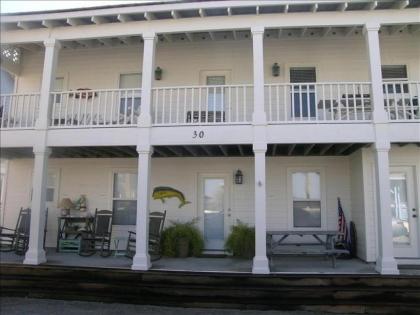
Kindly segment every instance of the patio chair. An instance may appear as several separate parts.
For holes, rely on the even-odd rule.
[[[12,229],[4,227],[0,227],[0,251],[15,251],[16,254],[20,255],[24,255],[28,249],[29,241],[31,210],[30,208],[25,209],[21,208],[19,214],[15,229]]]
[[[93,225],[93,230],[81,231],[81,238],[79,254],[81,256],[90,256],[96,253],[97,250],[100,250],[100,255],[103,257],[107,257],[111,255],[110,244],[111,244],[112,224],[112,211],[108,210],[99,210],[95,209],[95,215]]]
[[[157,260],[161,258],[161,237],[163,229],[166,216],[166,210],[163,212],[153,212],[149,214],[149,254],[154,256],[152,260]],[[136,232],[130,231],[129,230],[129,234],[127,244],[126,252],[125,256],[130,258],[134,257],[136,249]]]

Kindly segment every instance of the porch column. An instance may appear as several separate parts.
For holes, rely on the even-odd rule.
[[[143,53],[142,80],[142,89],[141,110],[139,122],[140,126],[147,127],[151,126],[152,121],[151,117],[152,95],[152,89],[154,77],[155,54],[156,46],[156,34],[153,32],[143,33],[143,40],[144,44]]]
[[[376,264],[376,270],[382,274],[399,274],[398,266],[394,257],[393,249],[392,228],[392,217],[390,207],[390,183],[389,160],[389,155],[390,145],[389,141],[376,141],[374,149],[375,154],[376,180],[377,227],[378,235],[378,248]]]
[[[48,126],[50,112],[51,94],[50,94],[54,87],[55,77],[59,51],[61,47],[60,42],[53,38],[50,38],[44,41],[45,50],[44,63],[43,69],[39,103],[39,116],[37,120],[35,125],[36,129],[41,129],[45,130]]]
[[[254,144],[253,146],[255,167],[255,220],[255,256],[253,260],[253,265],[252,272],[256,274],[268,274],[270,271],[266,251],[266,166],[265,168],[266,159],[265,155],[267,148],[267,144]]]
[[[132,270],[148,270],[151,266],[150,256],[148,252],[149,210],[150,185],[151,163],[152,148],[148,145],[137,145],[138,159],[138,170],[137,193],[137,207],[136,230],[136,253],[133,259]]]
[[[46,193],[47,171],[48,158],[51,152],[49,148],[45,147],[35,147],[33,148],[34,156],[34,168],[32,184],[32,192],[31,213],[30,230],[29,247],[26,253],[25,258],[23,263],[26,264],[37,265],[46,262],[46,254],[43,246],[43,242],[45,223],[46,201]]]
[[[264,31],[264,27],[253,27],[251,30],[252,34],[253,44],[253,74],[254,96],[253,121],[254,124],[266,124],[266,116],[264,106],[264,51],[263,47]]]
[[[369,73],[371,85],[371,97],[373,109],[373,121],[376,123],[387,122],[388,118],[384,106],[383,88],[382,83],[381,60],[380,52],[379,33],[380,25],[377,23],[368,23],[364,25],[364,32],[368,54],[369,68]]]

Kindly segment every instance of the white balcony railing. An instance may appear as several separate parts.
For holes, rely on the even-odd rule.
[[[11,128],[16,129],[21,129],[34,128],[36,120],[38,116],[39,106],[39,93],[27,93],[25,94],[2,94],[0,97],[0,128],[5,129]]]
[[[389,120],[394,121],[420,121],[420,115],[419,98],[420,94],[420,82],[397,81],[399,82],[384,82],[383,85],[385,109],[387,109]]]
[[[265,84],[265,108],[269,123],[304,123],[323,122],[330,123],[335,121],[340,122],[352,122],[367,121],[372,119],[372,110],[370,94],[370,83],[364,82],[352,82],[348,83],[340,82],[333,82],[329,83],[308,83],[286,84]]]
[[[193,125],[216,124],[243,124],[250,123],[252,119],[253,103],[253,85],[227,85],[225,86],[193,86],[173,87],[153,88],[153,97],[152,106],[153,110],[152,117],[154,125]]]
[[[85,127],[113,127],[132,126],[136,125],[140,113],[141,93],[141,89],[108,89],[106,90],[84,90],[57,92],[52,92],[52,103],[50,124],[51,128],[69,128],[74,127],[78,128]]]

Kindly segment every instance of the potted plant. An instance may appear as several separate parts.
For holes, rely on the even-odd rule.
[[[225,243],[225,249],[229,252],[235,257],[245,258],[250,259],[255,255],[255,227],[250,227],[246,224],[238,220],[236,225],[232,226],[230,235],[228,237]]]
[[[170,257],[177,257],[200,256],[204,245],[204,241],[201,234],[199,230],[196,226],[197,218],[187,222],[170,221],[172,225],[165,229],[162,234],[162,255]]]

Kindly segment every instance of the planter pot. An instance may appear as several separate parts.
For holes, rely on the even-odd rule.
[[[179,238],[177,242],[177,249],[178,257],[183,258],[188,257],[189,251],[189,239],[187,238]]]

